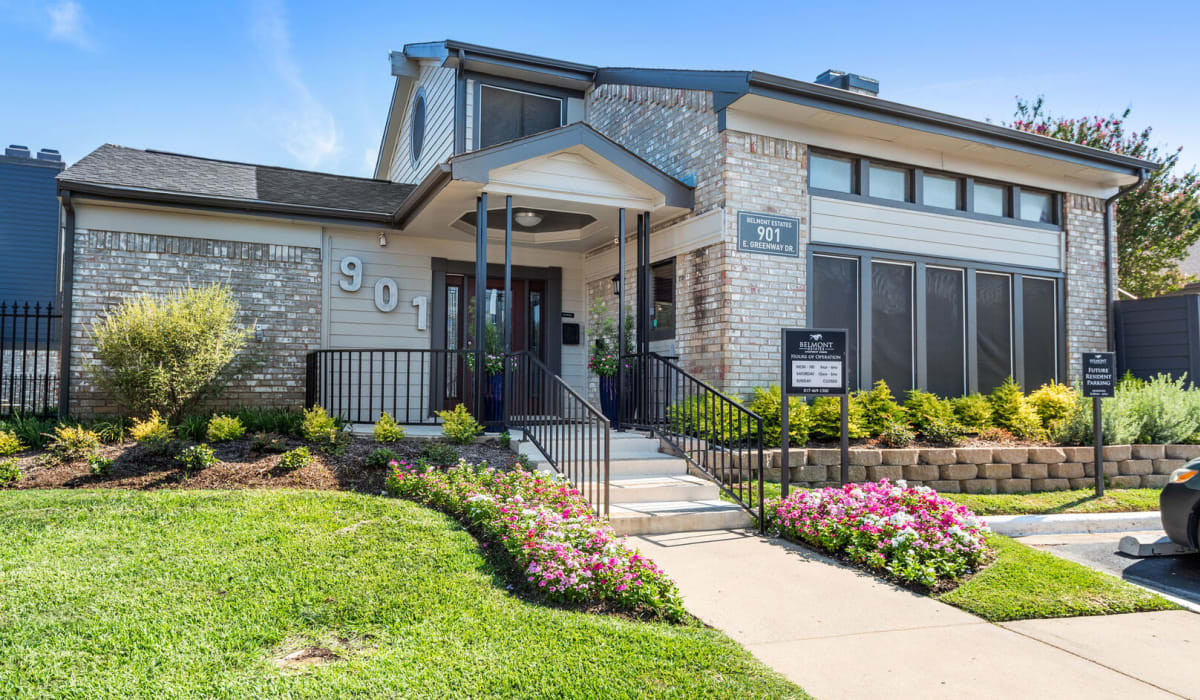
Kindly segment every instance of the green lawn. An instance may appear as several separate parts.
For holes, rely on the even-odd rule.
[[[1077,513],[1136,512],[1159,510],[1160,489],[1154,488],[1138,489],[1106,489],[1103,497],[1097,498],[1093,489],[1086,489],[1020,494],[941,494],[949,499],[966,506],[979,515]]]
[[[1035,549],[1003,536],[991,535],[988,542],[998,550],[997,559],[993,564],[955,589],[938,597],[942,601],[994,622],[1011,620],[1125,613],[1178,608],[1175,604],[1159,596],[1114,577]]]
[[[0,491],[0,697],[155,698],[196,697],[804,697],[802,691],[759,663],[723,633],[698,626],[675,626],[540,607],[513,597],[492,570],[475,540],[447,517],[409,502],[340,492]],[[310,645],[328,648],[339,657],[333,663],[281,669],[277,659]]]

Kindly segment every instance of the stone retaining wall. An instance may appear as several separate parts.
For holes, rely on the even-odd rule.
[[[850,477],[852,481],[905,480],[913,485],[925,485],[942,492],[991,493],[1019,493],[1091,487],[1094,483],[1095,469],[1093,447],[961,447],[957,448],[917,448],[895,449],[851,448],[850,453]],[[1103,472],[1112,488],[1161,487],[1166,484],[1170,473],[1191,459],[1200,457],[1200,445],[1116,445],[1104,447]],[[840,475],[840,449],[790,449],[789,471],[791,484],[803,487],[836,486]],[[766,450],[767,479],[780,479],[782,458],[781,449]]]

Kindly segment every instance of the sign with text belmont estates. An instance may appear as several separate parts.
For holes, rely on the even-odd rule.
[[[798,218],[770,214],[747,212],[738,212],[738,234],[737,245],[740,252],[758,253],[799,258],[800,222]]]
[[[781,384],[782,388],[781,415],[781,496],[787,497],[790,477],[790,464],[789,405],[791,396],[841,396],[841,454],[840,479],[843,484],[849,480],[849,465],[847,369],[847,329],[782,328],[781,333]]]
[[[1081,354],[1081,367],[1082,371],[1081,388],[1083,397],[1093,399],[1093,442],[1094,446],[1093,465],[1103,465],[1103,443],[1102,398],[1113,397],[1115,393],[1117,367],[1114,352],[1086,352]],[[1095,468],[1095,488],[1097,496],[1104,496],[1104,469]]]

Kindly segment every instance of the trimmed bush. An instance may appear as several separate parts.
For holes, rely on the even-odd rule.
[[[130,434],[133,439],[143,446],[147,453],[153,455],[161,455],[170,453],[174,448],[175,432],[158,412],[154,409],[148,418],[141,420],[136,420],[130,430]]]
[[[0,430],[0,457],[11,455],[27,449],[14,432],[10,430]]]
[[[987,398],[977,392],[967,396],[959,397],[951,400],[955,421],[967,431],[977,433],[992,427],[992,410],[991,405]]]
[[[16,459],[11,457],[4,459],[0,459],[0,489],[9,486],[19,481],[22,475]]]
[[[667,417],[674,429],[685,435],[692,436],[715,444],[728,445],[740,442],[752,434],[753,428],[745,415],[719,401],[700,396],[696,396],[670,406],[667,411]]]
[[[898,420],[894,420],[887,424],[878,436],[879,443],[884,446],[890,448],[902,448],[907,447],[913,443],[916,437],[915,433],[911,430],[906,422]]]
[[[389,444],[403,440],[406,436],[406,432],[403,426],[399,425],[388,413],[384,412],[374,426],[373,433],[374,440],[379,443]]]
[[[294,471],[302,468],[308,465],[312,462],[312,456],[307,447],[302,446],[282,454],[279,463],[279,468],[288,471]]]
[[[457,451],[450,445],[443,442],[431,441],[423,447],[421,454],[421,459],[431,466],[440,467],[449,467],[458,464],[459,458]]]
[[[782,407],[781,390],[778,384],[773,384],[766,388],[755,387],[753,399],[747,408],[763,418],[763,443],[765,447],[779,447],[781,443],[781,422]],[[807,404],[799,397],[789,397],[789,444],[803,446],[809,440],[809,413]]]
[[[252,332],[237,325],[239,309],[228,286],[215,284],[208,286],[178,290],[162,298],[141,296],[129,298],[93,324],[90,333],[96,349],[96,362],[91,371],[97,384],[124,408],[135,415],[147,415],[152,411],[159,411],[169,418],[178,417],[203,398],[215,396],[224,388],[223,373],[229,368]]]
[[[218,463],[212,448],[204,444],[199,444],[185,448],[175,457],[175,461],[180,464],[185,474],[190,476]]]
[[[476,436],[482,433],[484,429],[475,419],[465,405],[460,403],[451,410],[444,410],[436,413],[442,421],[442,432],[446,439],[453,443],[463,445],[470,444]]]
[[[907,419],[915,431],[924,436],[931,423],[936,422],[947,424],[954,422],[954,412],[952,403],[948,400],[940,398],[933,394],[922,390],[911,390],[906,393],[904,404],[904,412]]]
[[[351,438],[343,430],[343,423],[330,415],[323,407],[316,405],[304,412],[301,428],[301,433],[304,439],[316,445],[323,451],[330,454],[338,454],[342,452]]]
[[[44,459],[52,463],[67,463],[85,459],[99,449],[101,443],[97,434],[78,425],[74,426],[58,425],[48,436],[47,452]]]
[[[858,424],[861,429],[865,430],[869,437],[876,437],[892,423],[906,420],[905,412],[895,400],[885,380],[877,380],[871,390],[855,392],[851,398],[851,402],[859,404],[859,413],[861,417]]]
[[[815,399],[808,409],[809,419],[810,435],[812,439],[823,441],[840,441],[841,429],[840,397],[825,396]],[[847,431],[850,439],[858,439],[868,437],[867,431],[861,427],[861,405],[857,402],[851,401],[848,409]]]
[[[207,425],[206,436],[209,441],[218,443],[232,441],[242,438],[246,432],[246,427],[237,416],[219,415],[212,416]]]
[[[1027,402],[1020,388],[1011,377],[1007,377],[1002,384],[995,389],[988,398],[992,409],[992,421],[995,426],[1005,429],[1018,437],[1026,439],[1035,439],[1043,435],[1041,420],[1031,404]]]
[[[1053,380],[1028,395],[1027,400],[1037,413],[1042,427],[1049,431],[1056,431],[1073,411],[1079,400],[1079,394],[1072,388]]]
[[[399,456],[392,450],[385,448],[380,448],[373,451],[367,458],[365,464],[367,468],[374,469],[382,469],[388,466],[391,461],[399,461]]]
[[[960,444],[964,436],[964,431],[955,421],[938,418],[928,422],[923,431],[923,437],[929,442],[949,446],[956,446]]]

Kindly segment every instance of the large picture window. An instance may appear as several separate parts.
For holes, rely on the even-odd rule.
[[[925,289],[926,296],[927,382],[927,390],[941,396],[958,396],[966,394],[965,271],[961,269],[927,266]]]
[[[814,255],[811,273],[812,287],[812,306],[811,323],[812,327],[837,329],[844,328],[848,330],[848,350],[849,358],[847,374],[848,386],[853,389],[858,387],[857,367],[859,322],[859,262],[858,258],[821,255]]]
[[[1024,383],[1026,388],[1033,389],[1056,378],[1056,368],[1058,353],[1057,333],[1058,315],[1055,280],[1030,277],[1024,277],[1022,285]]]
[[[480,89],[479,121],[480,131],[479,147],[483,148],[562,126],[562,99],[496,87],[484,85]]]
[[[1005,274],[977,273],[976,280],[977,344],[978,348],[978,379],[980,392],[988,393],[1013,374],[1012,357],[1012,301],[1011,276]]]
[[[871,357],[872,381],[884,380],[896,395],[914,388],[913,315],[913,268],[912,264],[875,261],[871,266]]]

